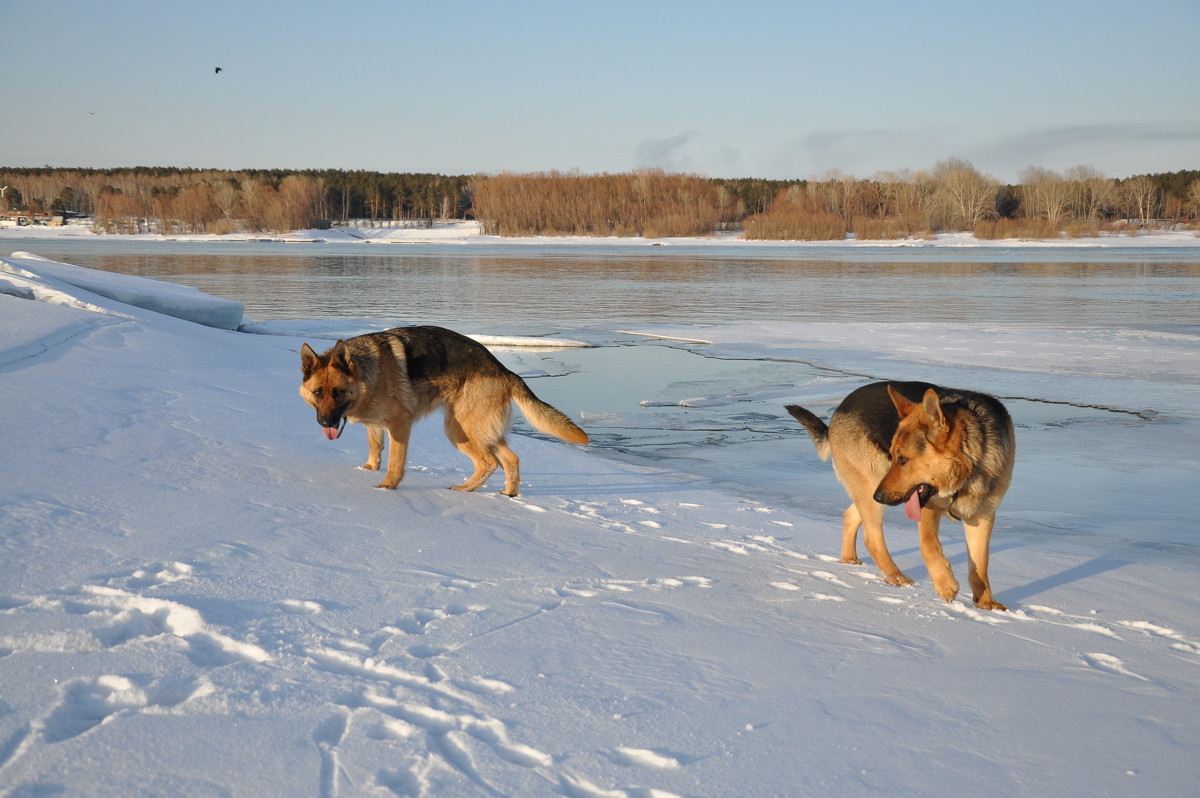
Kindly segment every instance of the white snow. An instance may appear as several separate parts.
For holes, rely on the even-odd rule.
[[[0,278],[0,403],[5,415],[0,493],[0,795],[183,796],[732,796],[1185,795],[1194,790],[1200,751],[1200,622],[1195,545],[1116,557],[1079,532],[1107,532],[1122,523],[1193,528],[1199,435],[1197,337],[1141,331],[896,328],[885,335],[843,324],[642,329],[641,333],[707,340],[728,351],[969,373],[986,364],[994,375],[1040,373],[1048,393],[1084,383],[1129,410],[1161,412],[1162,424],[1044,429],[1022,439],[1014,491],[1002,508],[992,552],[991,582],[1010,613],[979,612],[963,597],[945,604],[931,591],[911,526],[890,525],[891,551],[917,585],[902,590],[885,585],[872,567],[837,563],[840,518],[721,492],[692,476],[616,463],[574,446],[521,437],[522,496],[449,492],[467,465],[431,420],[415,430],[408,475],[397,491],[373,490],[374,476],[352,468],[366,453],[361,427],[330,444],[297,394],[299,338],[217,329],[210,300],[162,283],[89,273],[25,256],[5,259]],[[962,535],[946,524],[947,554],[962,579]],[[816,458],[798,431],[795,458]]]
[[[187,286],[160,282],[148,282],[140,278],[112,273],[102,273],[68,264],[54,262],[28,252],[16,252],[0,262],[0,270],[21,279],[9,279],[8,284],[17,288],[6,293],[29,295],[40,290],[58,293],[62,297],[61,301],[69,303],[77,293],[67,287],[83,289],[76,299],[86,303],[87,297],[96,295],[208,326],[234,330],[242,323],[244,307],[242,303],[212,296]]]

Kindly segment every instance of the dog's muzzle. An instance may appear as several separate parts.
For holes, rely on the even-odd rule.
[[[324,434],[327,440],[335,440],[339,438],[346,424],[346,419],[343,415],[339,422],[332,419],[324,419],[318,418],[318,423],[322,426]]]
[[[922,508],[936,495],[937,490],[934,486],[927,483],[923,483],[916,486],[906,497],[896,498],[885,495],[882,489],[877,490],[873,497],[878,503],[890,505],[904,504],[906,517],[915,521],[920,521]]]

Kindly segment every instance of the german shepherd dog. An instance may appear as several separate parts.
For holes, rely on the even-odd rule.
[[[299,393],[316,411],[316,418],[328,440],[338,439],[347,421],[366,424],[370,451],[364,469],[379,470],[386,436],[391,440],[386,475],[377,488],[395,489],[404,475],[411,426],[419,419],[441,406],[445,412],[444,430],[450,441],[473,461],[474,473],[455,490],[473,491],[482,486],[500,464],[505,474],[504,494],[517,497],[519,486],[519,458],[505,443],[513,399],[536,429],[576,444],[588,444],[588,435],[559,411],[537,398],[521,378],[501,364],[482,344],[453,331],[431,325],[396,328],[337,341],[333,347],[319,355],[306,343],[301,347],[302,382]]]
[[[856,541],[859,525],[863,526],[865,545],[887,583],[903,587],[913,582],[899,570],[888,551],[883,534],[884,505],[904,504],[907,517],[918,522],[920,550],[938,595],[951,602],[960,590],[938,538],[940,520],[945,513],[964,524],[968,556],[968,574],[975,605],[985,610],[1007,610],[993,595],[988,578],[989,545],[997,509],[1011,482],[1015,456],[1015,437],[1012,421],[1003,404],[992,396],[916,382],[877,382],[852,391],[834,411],[828,426],[808,410],[791,404],[785,408],[807,429],[822,460],[832,457],[835,473],[853,502],[844,513],[841,562],[859,564]]]

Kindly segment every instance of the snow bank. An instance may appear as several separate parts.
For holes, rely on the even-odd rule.
[[[70,293],[62,290],[63,285],[82,289],[89,295],[103,297],[124,304],[212,327],[234,330],[242,323],[244,308],[243,303],[212,296],[191,287],[114,273],[102,272],[51,261],[27,252],[16,252],[9,258],[0,258],[0,291],[20,296],[38,295],[44,297],[56,291],[65,303]]]

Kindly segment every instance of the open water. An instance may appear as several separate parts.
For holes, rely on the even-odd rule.
[[[1175,249],[1025,248],[1007,250],[913,247],[879,249],[724,246],[437,245],[123,241],[119,239],[21,241],[5,238],[5,249],[28,249],[46,257],[86,267],[181,282],[246,304],[246,314],[254,320],[371,318],[435,324],[489,334],[526,334],[585,326],[659,322],[701,324],[752,321],[901,322],[926,320],[932,306],[947,322],[1096,325],[1196,324],[1200,289],[1200,247]]]
[[[5,238],[5,253],[20,249],[79,266],[178,282],[245,303],[247,317],[258,322],[344,321],[345,335],[402,324],[437,324],[475,335],[568,337],[596,345],[587,349],[509,349],[496,352],[546,400],[582,420],[596,450],[621,459],[663,466],[747,495],[796,504],[837,517],[846,499],[783,406],[795,386],[832,379],[837,392],[839,374],[812,364],[755,357],[715,357],[701,344],[656,340],[620,331],[661,324],[698,326],[734,323],[819,322],[846,324],[929,322],[931,313],[950,324],[1155,329],[1194,335],[1200,332],[1200,247],[1163,250],[1080,248],[959,249],[955,248],[811,249],[784,246],[418,245],[148,242],[115,239],[22,241]],[[1099,408],[1010,400],[1020,437],[1066,428],[1074,440],[1108,427],[1150,422]],[[1187,471],[1154,479],[1162,491],[1190,478]],[[1172,543],[1189,537],[1182,521],[1161,532]],[[1155,531],[1120,533],[1158,545]]]

